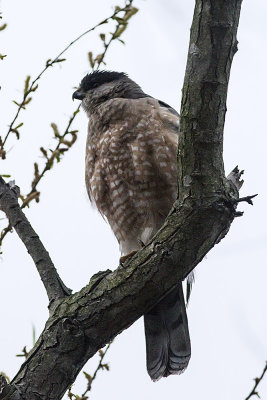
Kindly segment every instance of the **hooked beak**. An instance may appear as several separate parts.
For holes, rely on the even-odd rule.
[[[83,100],[85,96],[85,94],[79,90],[77,90],[73,93],[72,98],[72,100],[76,99],[81,100]]]

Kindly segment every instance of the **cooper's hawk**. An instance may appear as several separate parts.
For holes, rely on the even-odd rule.
[[[143,92],[141,88],[124,73],[103,71],[97,71],[84,76],[77,91],[73,94],[73,98],[82,100],[82,105],[89,119],[88,134],[86,149],[86,164],[85,173],[87,190],[90,200],[95,203],[101,214],[106,217],[119,243],[122,256],[140,248],[140,243],[147,243],[162,225],[177,195],[177,165],[176,158],[179,129],[179,114],[165,103],[155,99]],[[181,281],[177,286],[144,316],[147,353],[147,370],[152,380],[157,380],[164,376],[181,373],[187,367],[191,352],[188,325]]]

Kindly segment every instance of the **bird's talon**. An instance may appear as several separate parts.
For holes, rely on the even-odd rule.
[[[123,265],[127,260],[128,259],[135,255],[137,252],[138,251],[133,251],[121,257],[120,258],[120,264]]]
[[[138,238],[138,242],[142,248],[146,246],[145,245],[143,241],[139,239]]]

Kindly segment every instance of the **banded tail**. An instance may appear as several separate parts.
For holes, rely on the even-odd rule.
[[[148,373],[153,381],[157,381],[162,377],[166,377],[171,374],[181,374],[186,368],[189,362],[191,354],[191,349],[187,318],[184,298],[183,293],[182,282],[160,301],[154,308],[144,315],[146,344],[147,362],[147,367]]]

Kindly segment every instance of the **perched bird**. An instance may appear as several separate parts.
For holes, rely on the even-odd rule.
[[[78,88],[73,94],[73,99],[82,100],[82,106],[89,118],[88,133],[86,148],[85,175],[87,189],[90,200],[94,202],[99,211],[108,221],[119,243],[122,256],[140,249],[140,243],[146,244],[161,227],[175,200],[177,193],[177,165],[176,158],[179,130],[179,114],[167,104],[144,93],[141,88],[123,72],[96,71],[84,76]],[[191,350],[187,318],[182,286],[180,281],[175,288],[162,299],[144,316],[148,373],[154,381],[172,374],[182,373],[187,366],[191,355]]]

